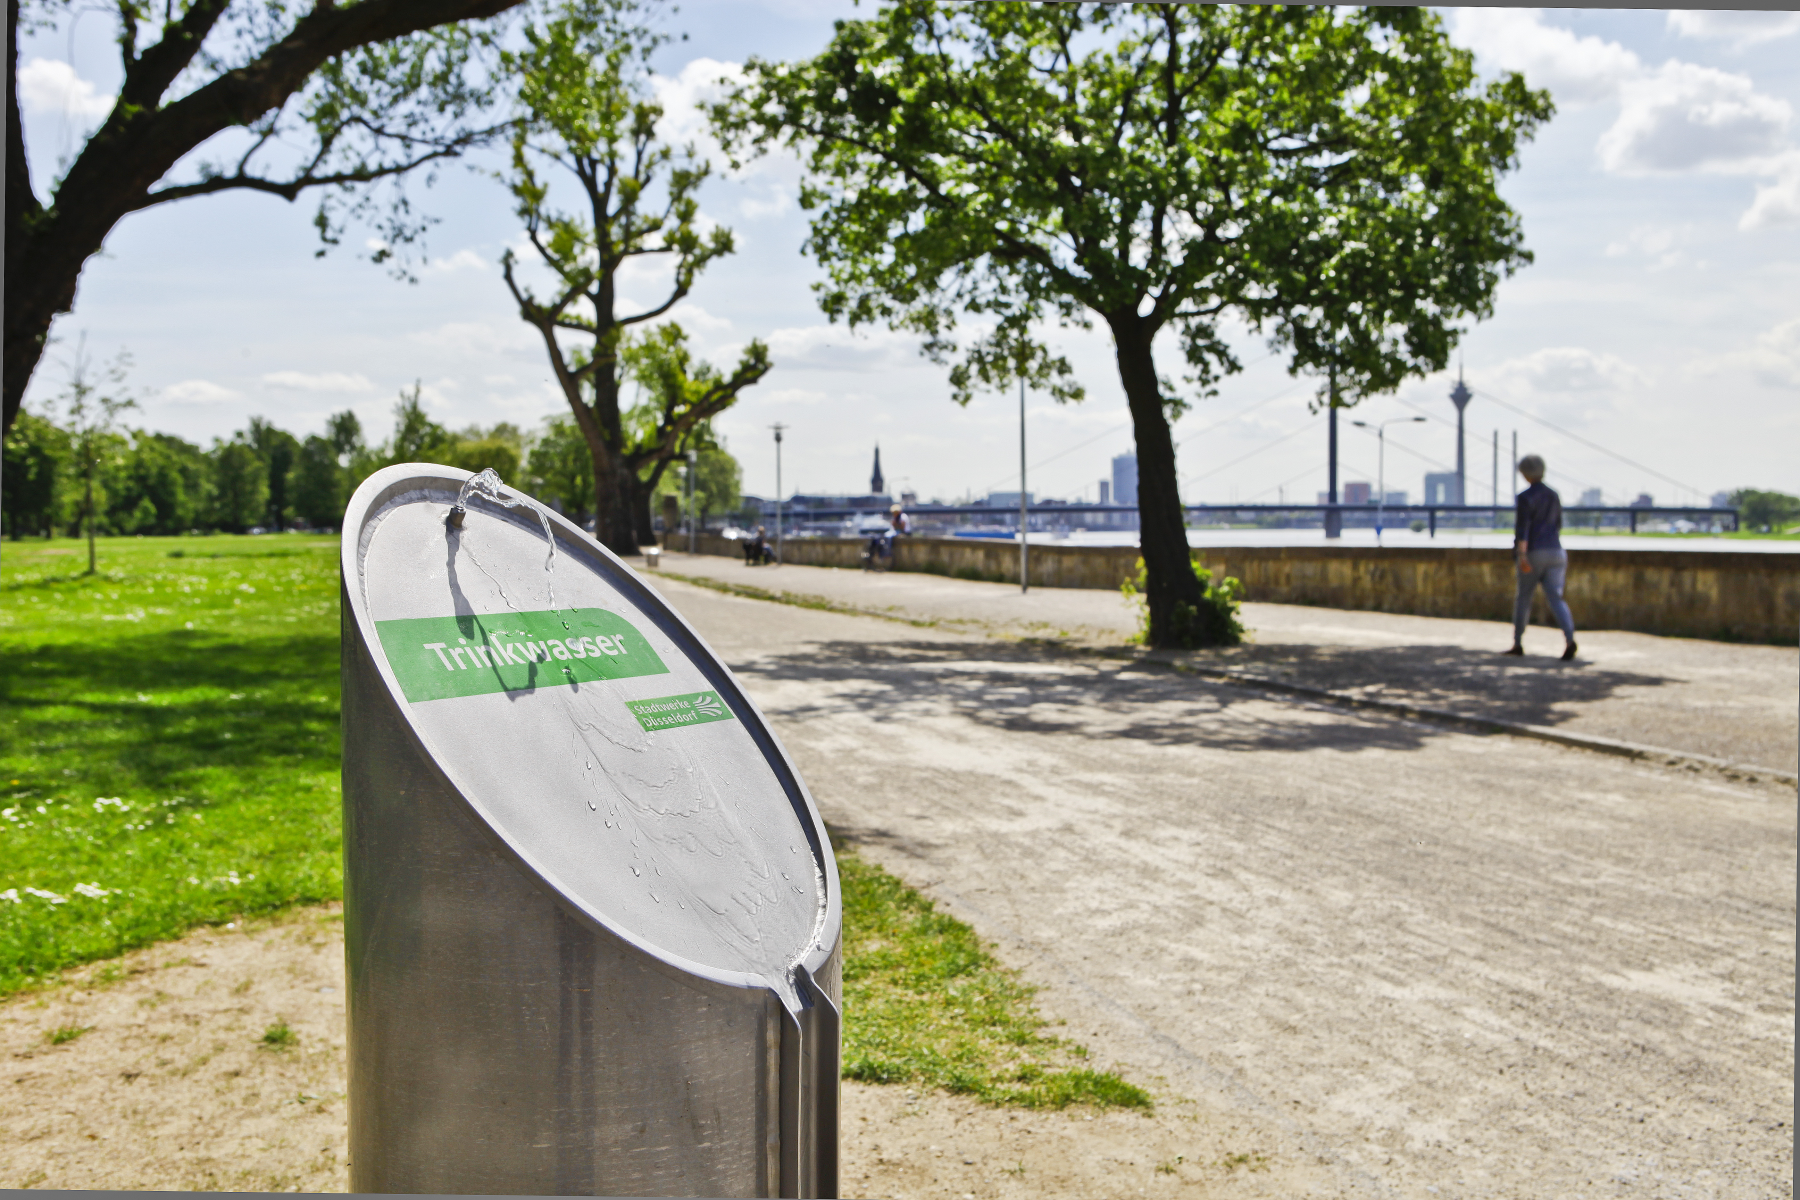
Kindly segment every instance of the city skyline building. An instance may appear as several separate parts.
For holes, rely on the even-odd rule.
[[[1138,503],[1138,461],[1135,453],[1128,453],[1115,456],[1112,460],[1112,487],[1113,503],[1134,506]]]
[[[1466,479],[1465,410],[1473,396],[1463,381],[1460,363],[1457,382],[1449,397],[1457,409],[1457,438],[1454,500],[1449,502],[1459,505],[1465,504],[1467,494]]]

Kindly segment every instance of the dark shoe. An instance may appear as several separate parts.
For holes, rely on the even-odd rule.
[[[1578,647],[1576,642],[1570,640],[1567,644],[1564,652],[1560,658],[1564,661],[1571,661],[1575,659]]]
[[[1524,656],[1522,645],[1516,644],[1510,649],[1503,652],[1503,656]]]

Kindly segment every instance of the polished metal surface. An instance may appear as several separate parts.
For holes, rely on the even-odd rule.
[[[556,554],[549,564],[538,518],[470,498],[460,526],[446,521],[467,472],[419,464],[387,468],[362,485],[346,513],[343,547],[343,726],[352,1191],[593,1195],[836,1196],[841,913],[836,872],[823,822],[772,731],[703,642],[641,579],[570,523],[551,515]],[[548,645],[546,620],[573,634],[605,628],[609,659],[534,658],[530,669],[501,665],[500,646]],[[679,727],[655,715],[696,697],[705,715]],[[594,640],[566,637],[577,655]]]

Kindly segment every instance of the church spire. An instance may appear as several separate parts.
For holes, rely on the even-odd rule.
[[[871,495],[884,495],[886,489],[881,467],[879,446],[877,442],[874,452],[873,470],[870,485]]]

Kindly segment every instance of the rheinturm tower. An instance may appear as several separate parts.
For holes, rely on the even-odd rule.
[[[873,467],[870,485],[871,495],[885,495],[885,483],[882,472],[880,459],[879,444],[875,445]]]

